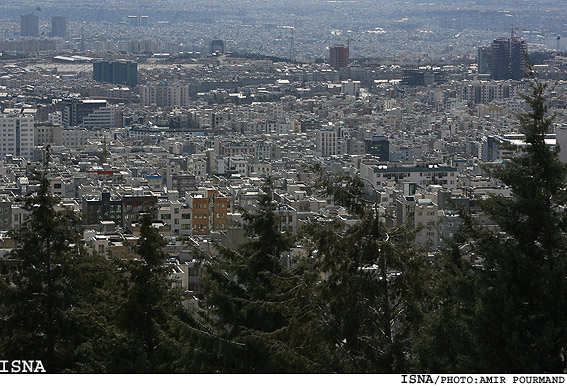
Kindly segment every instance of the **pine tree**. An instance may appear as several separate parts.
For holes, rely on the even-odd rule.
[[[306,243],[312,253],[302,262],[309,267],[306,272],[323,274],[325,279],[311,282],[311,304],[317,306],[311,321],[311,332],[305,332],[316,337],[319,344],[307,356],[321,365],[326,357],[326,367],[320,371],[351,372],[403,372],[407,370],[412,340],[413,326],[419,323],[421,305],[427,278],[427,255],[412,246],[412,235],[402,228],[387,230],[380,218],[376,202],[366,200],[362,194],[363,182],[356,177],[343,175],[329,175],[318,168],[324,192],[359,216],[360,220],[352,226],[347,226],[338,221],[326,226],[314,225],[307,230],[308,237]]]
[[[259,211],[252,213],[244,211],[245,230],[248,240],[235,250],[218,245],[219,255],[204,257],[200,279],[203,292],[202,307],[206,321],[218,337],[224,348],[217,370],[225,372],[249,372],[253,373],[282,372],[293,372],[285,364],[275,361],[271,350],[278,345],[271,335],[286,326],[287,322],[285,314],[282,310],[286,292],[286,283],[291,277],[289,271],[283,261],[283,256],[292,246],[292,238],[286,233],[280,232],[279,218],[272,202],[272,184],[269,179],[263,188],[264,192],[259,199]]]
[[[444,350],[450,356],[442,356],[442,361],[431,361],[426,350],[419,356],[426,372],[488,372],[499,373],[552,372],[556,373],[565,371],[565,349],[567,345],[567,283],[565,198],[567,169],[558,159],[558,150],[552,150],[545,142],[545,135],[552,130],[553,117],[548,115],[544,97],[545,87],[530,71],[529,76],[531,94],[524,97],[531,109],[520,116],[521,130],[525,137],[525,146],[515,148],[520,153],[503,164],[488,171],[512,191],[512,197],[492,196],[481,203],[483,209],[499,225],[499,231],[495,232],[466,220],[461,240],[454,241],[462,246],[468,242],[471,252],[483,259],[481,267],[475,267],[464,261],[461,252],[453,246],[453,250],[439,257],[439,266],[443,268],[434,297],[437,303],[426,320],[425,338],[419,346],[422,350],[428,346]]]
[[[26,197],[23,207],[28,211],[29,215],[23,227],[11,232],[17,246],[5,257],[0,260],[0,332],[0,352],[4,359],[40,359],[48,372],[104,372],[107,362],[100,350],[106,343],[112,330],[109,319],[101,313],[100,302],[109,301],[106,285],[113,272],[110,268],[111,263],[100,257],[88,254],[79,231],[80,219],[70,210],[56,210],[57,199],[50,194],[46,163],[44,173],[36,173],[36,178],[39,182],[39,189]]]
[[[191,364],[183,363],[181,357],[185,343],[187,332],[190,328],[188,324],[191,319],[183,305],[183,294],[172,287],[172,267],[168,264],[167,255],[163,249],[167,243],[156,228],[152,226],[154,216],[150,211],[141,216],[140,221],[141,226],[139,244],[136,249],[141,259],[125,262],[124,268],[126,275],[125,301],[119,310],[119,325],[124,335],[123,358],[116,361],[115,368],[117,372],[147,373],[152,372],[176,372],[192,370]]]
[[[472,220],[467,213],[462,212],[465,223],[452,239],[448,241],[448,245],[443,251],[436,253],[432,270],[431,285],[427,286],[421,324],[416,328],[411,356],[411,362],[412,372],[421,373],[470,373],[477,369],[479,355],[472,327],[478,304],[478,276],[471,262],[463,257],[462,247],[468,247],[467,243]]]
[[[564,352],[567,347],[567,305],[566,218],[564,213],[567,169],[558,159],[558,150],[552,150],[545,142],[545,136],[552,130],[553,116],[548,116],[544,93],[546,86],[537,80],[534,73],[530,70],[529,77],[531,94],[524,97],[531,109],[520,116],[521,130],[525,137],[525,146],[521,148],[522,153],[503,165],[491,170],[491,174],[512,190],[512,197],[493,196],[483,203],[483,208],[498,224],[503,233],[489,233],[484,230],[476,234],[478,253],[485,258],[484,269],[481,274],[481,304],[476,329],[478,335],[483,369],[501,372],[562,372],[565,368]]]

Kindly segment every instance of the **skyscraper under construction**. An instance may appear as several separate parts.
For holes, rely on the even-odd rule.
[[[511,35],[511,38],[499,38],[494,40],[491,46],[491,78],[497,80],[511,79],[516,80],[522,79],[527,69],[525,61],[525,55],[527,55],[527,47],[524,41]]]

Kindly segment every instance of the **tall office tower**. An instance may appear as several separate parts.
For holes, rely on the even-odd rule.
[[[216,40],[212,40],[209,46],[209,53],[212,54],[216,53],[223,54],[225,53],[225,45],[223,40],[214,39]]]
[[[18,112],[10,112],[12,113],[0,114],[0,135],[2,139],[0,142],[0,158],[4,158],[9,154],[20,157],[24,157],[31,161],[33,156],[34,142],[34,119],[32,115],[25,115]]]
[[[38,15],[28,14],[20,16],[21,20],[21,26],[20,24],[21,29],[20,36],[39,36],[38,19]]]
[[[499,38],[494,40],[491,46],[491,78],[497,80],[511,79],[516,80],[521,80],[526,71],[526,67],[524,57],[527,53],[527,48],[524,41],[512,36],[510,39],[506,38]]]
[[[138,16],[128,16],[127,19],[128,24],[132,26],[139,26],[139,21]]]
[[[51,36],[65,37],[67,33],[67,22],[66,17],[62,16],[53,16],[51,19]]]
[[[136,87],[138,79],[137,68],[137,63],[133,62],[120,60],[121,61],[105,62],[98,62],[93,64],[93,77],[95,81],[116,84],[123,84],[132,87]]]
[[[491,47],[478,47],[478,56],[477,60],[478,68],[478,73],[481,74],[490,74],[491,70]]]
[[[514,37],[512,37],[510,43],[510,78],[516,80],[521,80],[527,72],[526,58],[527,52],[527,46],[524,41]]]
[[[339,70],[340,68],[344,68],[348,66],[349,60],[349,48],[342,45],[335,45],[330,48],[329,63],[334,69]]]

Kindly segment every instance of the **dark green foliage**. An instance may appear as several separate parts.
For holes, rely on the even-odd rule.
[[[360,221],[349,227],[337,221],[325,226],[313,225],[306,230],[306,243],[311,255],[302,263],[307,266],[306,273],[320,273],[325,277],[318,281],[311,281],[311,305],[316,305],[313,328],[310,334],[317,338],[318,347],[315,352],[325,358],[323,371],[347,372],[352,373],[375,372],[394,373],[407,371],[414,327],[419,324],[428,269],[427,256],[412,247],[413,236],[402,228],[387,230],[382,222],[376,209],[367,205],[371,203],[362,197],[363,182],[355,177],[339,175],[328,175],[319,169],[321,187],[336,201],[360,216]]]
[[[102,347],[113,334],[106,317],[98,307],[109,300],[110,294],[105,289],[112,276],[112,263],[105,258],[88,254],[78,230],[80,222],[71,211],[55,209],[56,199],[49,194],[49,182],[44,176],[37,174],[41,187],[26,198],[24,208],[30,212],[24,227],[11,233],[17,245],[6,257],[1,259],[0,298],[0,351],[3,359],[41,359],[48,372],[76,371],[81,372],[105,372],[107,362],[100,351]]]
[[[339,203],[348,209],[352,213],[360,217],[364,216],[367,207],[370,202],[364,198],[364,182],[357,177],[343,174],[330,174],[325,171],[321,165],[317,164],[312,167],[313,172],[319,177],[315,185],[320,188],[323,195],[332,197],[335,202]]]
[[[423,372],[488,372],[493,373],[564,372],[566,366],[564,357],[567,346],[567,307],[566,226],[564,213],[566,166],[558,160],[557,151],[552,151],[544,141],[545,135],[550,132],[553,118],[548,116],[544,98],[545,87],[530,73],[531,94],[524,98],[532,109],[519,117],[526,142],[520,155],[491,170],[490,174],[512,189],[512,197],[493,196],[483,202],[482,207],[498,224],[500,231],[494,232],[476,225],[468,219],[460,239],[456,239],[451,249],[438,257],[439,283],[433,294],[432,313],[427,316],[423,336],[416,356]],[[472,252],[482,259],[482,265],[476,268],[462,259]],[[432,353],[447,353],[432,361]],[[468,246],[464,255],[456,246]]]
[[[515,157],[502,167],[492,170],[492,174],[512,189],[513,197],[492,197],[483,204],[484,209],[499,225],[504,234],[477,233],[477,252],[485,258],[484,267],[479,284],[482,294],[477,326],[483,369],[496,372],[562,372],[565,368],[563,352],[567,344],[566,221],[561,206],[565,204],[565,183],[567,175],[566,167],[544,141],[545,135],[550,132],[553,118],[548,116],[544,98],[545,85],[538,82],[531,72],[531,94],[524,97],[532,109],[519,117],[526,142],[522,155]]]
[[[479,357],[475,340],[472,330],[472,322],[476,312],[478,296],[477,275],[473,266],[470,261],[463,258],[463,251],[468,252],[470,246],[466,244],[466,240],[471,221],[464,213],[465,221],[461,231],[450,242],[448,247],[436,256],[431,285],[427,287],[428,292],[424,309],[423,321],[418,328],[418,333],[414,337],[414,344],[412,356],[413,372],[447,373],[469,373],[476,369],[476,362]]]
[[[184,352],[184,338],[189,337],[191,329],[189,324],[191,320],[182,303],[183,297],[181,292],[173,288],[171,279],[172,267],[168,265],[167,255],[163,250],[166,244],[158,230],[152,226],[153,214],[146,213],[141,216],[140,241],[136,251],[142,259],[126,262],[124,266],[128,279],[125,290],[125,301],[119,311],[119,326],[124,331],[123,356],[114,363],[115,371],[133,373],[178,372],[191,370],[192,364],[183,362],[179,356]]]
[[[259,203],[260,210],[257,214],[243,213],[248,241],[235,250],[217,246],[221,254],[204,258],[202,267],[201,284],[203,292],[202,304],[207,322],[225,345],[227,352],[222,354],[221,362],[217,366],[219,372],[290,372],[283,364],[273,361],[270,355],[270,341],[266,335],[276,332],[287,324],[286,317],[282,310],[282,303],[286,297],[285,290],[290,274],[283,260],[283,256],[292,246],[292,240],[288,234],[279,231],[279,219],[272,203],[272,182],[268,181],[264,188],[265,194],[261,196]]]

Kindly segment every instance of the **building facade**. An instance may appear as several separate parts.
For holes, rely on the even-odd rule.
[[[499,38],[494,40],[491,46],[491,78],[497,80],[507,80],[505,79],[521,80],[526,72],[525,55],[527,55],[527,47],[524,41],[513,36],[510,38]]]
[[[76,126],[91,128],[110,128],[114,126],[114,107],[108,105],[106,100],[66,100],[64,104],[62,112],[62,123],[65,128]]]
[[[138,63],[134,62],[119,60],[121,61],[101,62],[93,63],[93,80],[100,82],[104,82],[114,84],[122,84],[131,87],[136,87],[138,81],[137,64]]]
[[[25,15],[20,15],[20,36],[39,36],[38,15],[29,14]]]
[[[51,36],[58,37],[65,37],[67,34],[67,21],[66,17],[62,16],[53,16],[51,19]]]
[[[34,116],[17,113],[0,114],[0,158],[5,158],[7,154],[24,157],[28,160],[33,160],[34,138]]]
[[[349,47],[345,47],[344,45],[335,45],[330,48],[329,63],[331,67],[332,67],[336,70],[347,67],[349,62]]]
[[[226,231],[228,227],[228,219],[227,212],[228,202],[227,198],[216,191],[212,189],[208,189],[203,192],[190,195],[188,199],[188,203],[191,213],[190,217],[192,221],[192,235],[207,235],[213,231]]]

